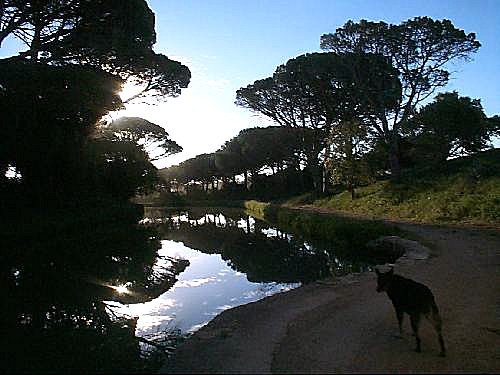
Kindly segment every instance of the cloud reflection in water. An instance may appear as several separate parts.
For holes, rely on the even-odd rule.
[[[121,305],[119,312],[138,317],[136,334],[143,335],[173,328],[177,328],[184,332],[193,332],[205,325],[217,315],[227,309],[254,301],[283,290],[287,290],[299,286],[299,284],[281,284],[273,283],[265,284],[249,282],[244,273],[238,272],[230,268],[219,254],[205,254],[199,251],[188,248],[181,243],[168,240],[164,240],[158,255],[181,257],[190,261],[190,265],[178,277],[177,283],[169,290],[154,300],[143,304]]]

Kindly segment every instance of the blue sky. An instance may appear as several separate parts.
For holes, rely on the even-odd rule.
[[[457,90],[460,95],[480,99],[487,115],[500,114],[500,80],[499,76],[500,38],[500,0],[436,0],[410,2],[390,0],[270,0],[149,0],[150,6],[156,14],[157,43],[155,49],[187,64],[193,72],[192,84],[180,98],[174,99],[164,106],[165,125],[170,134],[184,146],[185,152],[167,159],[164,165],[170,165],[203,152],[212,152],[244,128],[267,124],[264,120],[233,104],[236,90],[258,79],[270,76],[278,65],[302,53],[319,51],[320,35],[332,32],[350,19],[356,21],[363,19],[398,24],[403,21],[418,16],[429,16],[435,19],[449,18],[456,27],[475,33],[482,46],[471,62],[454,64],[449,68],[455,72],[444,91]],[[209,108],[204,117],[196,108]],[[178,113],[179,108],[185,109],[185,117]],[[178,132],[179,125],[175,122],[182,123],[183,132]]]
[[[158,167],[172,165],[201,153],[212,152],[244,128],[269,124],[265,120],[233,104],[236,90],[258,79],[270,76],[278,65],[302,53],[320,51],[319,44],[321,34],[332,32],[349,20],[357,21],[363,19],[397,24],[405,20],[418,16],[429,16],[435,19],[449,18],[454,25],[468,33],[474,31],[482,46],[472,61],[454,64],[449,67],[454,72],[449,83],[442,91],[457,90],[460,95],[481,99],[486,115],[500,114],[500,61],[500,0],[422,0],[410,2],[391,0],[147,0],[156,17],[157,42],[154,50],[188,65],[192,73],[192,81],[179,97],[158,105],[130,105],[125,112],[111,116],[128,115],[140,116],[165,127],[173,139],[183,146],[185,151],[157,163]],[[6,55],[10,51],[2,49],[0,55]]]

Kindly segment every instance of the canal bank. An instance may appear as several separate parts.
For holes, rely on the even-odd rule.
[[[427,284],[433,291],[444,321],[444,335],[448,350],[447,358],[439,358],[437,341],[433,331],[426,323],[421,326],[423,352],[418,354],[413,351],[414,342],[409,332],[409,322],[405,326],[406,332],[402,339],[396,337],[397,325],[392,306],[386,295],[375,293],[375,275],[369,272],[343,278],[334,283],[314,283],[246,305],[226,311],[196,333],[176,351],[175,358],[162,368],[162,372],[177,373],[268,373],[397,372],[499,372],[500,364],[496,349],[498,340],[497,302],[499,279],[498,271],[500,240],[497,230],[398,223],[398,227],[421,238],[434,249],[432,256],[424,260],[401,262],[396,265],[395,272]]]

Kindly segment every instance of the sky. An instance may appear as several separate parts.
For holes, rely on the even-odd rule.
[[[185,151],[154,163],[160,168],[169,166],[200,154],[214,152],[244,128],[272,125],[268,120],[234,104],[237,89],[272,75],[277,66],[305,52],[320,52],[320,36],[342,26],[349,20],[357,21],[364,19],[395,24],[417,16],[428,16],[434,19],[450,19],[454,25],[467,33],[474,32],[482,46],[469,62],[462,62],[448,66],[453,72],[450,82],[441,91],[458,91],[459,95],[481,100],[485,113],[489,116],[500,114],[500,26],[500,0],[416,0],[411,2],[395,0],[181,0],[147,0],[155,15],[157,40],[154,50],[188,66],[192,74],[191,82],[178,98],[167,98],[165,103],[153,105],[140,104],[128,105],[126,111],[110,114],[112,118],[123,116],[139,116],[164,127],[173,139],[183,147]],[[7,51],[0,51],[0,56],[5,55]]]

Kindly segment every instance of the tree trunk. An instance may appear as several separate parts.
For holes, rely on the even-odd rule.
[[[248,190],[248,172],[246,169],[244,172],[244,180],[245,190],[249,191]]]
[[[43,26],[39,14],[39,7],[35,5],[34,10],[34,20],[33,18],[34,31],[33,38],[31,42],[29,53],[31,57],[32,61],[38,61],[38,55],[40,51],[41,45],[41,33]]]
[[[399,180],[401,174],[401,170],[399,154],[399,139],[397,135],[391,137],[391,141],[389,147],[389,164],[391,171],[391,179],[395,180]]]

